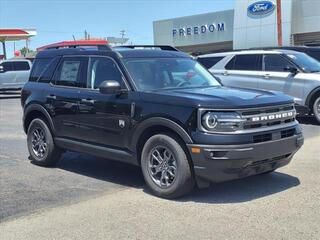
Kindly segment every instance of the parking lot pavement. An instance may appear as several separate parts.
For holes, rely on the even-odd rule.
[[[215,185],[207,189],[194,191],[189,195],[176,201],[164,200],[151,196],[145,186],[139,169],[128,165],[103,160],[84,155],[71,153],[66,154],[56,168],[43,168],[32,165],[28,160],[24,134],[21,128],[21,112],[19,100],[0,100],[0,222],[0,239],[142,239],[258,239],[320,239],[320,184],[320,159],[319,155],[320,137],[320,126],[316,126],[312,118],[300,118],[306,139],[305,144],[290,164],[274,173]]]

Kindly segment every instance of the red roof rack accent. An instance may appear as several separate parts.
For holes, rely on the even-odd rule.
[[[108,46],[108,41],[106,40],[78,40],[76,41],[64,41],[47,45],[37,48],[37,51],[41,51],[49,49],[71,48],[74,48],[84,46],[82,47],[91,46],[97,46],[97,47],[101,46],[105,46],[107,48],[103,50],[108,50],[112,49]]]

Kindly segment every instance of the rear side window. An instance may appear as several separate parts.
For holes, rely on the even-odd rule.
[[[223,57],[206,57],[202,58],[199,58],[197,59],[198,61],[199,62],[205,67],[208,69],[212,67],[219,62],[219,61],[223,59]]]
[[[52,60],[52,58],[38,58],[34,61],[33,65],[32,70],[31,72],[29,81],[37,81],[44,71],[45,71],[49,64]]]
[[[248,54],[246,55],[237,55],[232,58],[226,66],[225,68],[228,70],[234,70],[253,71],[260,71],[262,70],[261,61],[261,56],[256,54]]]
[[[6,71],[4,72],[9,71],[13,71],[13,66],[12,62],[4,62],[0,64],[0,66],[4,67],[3,68],[3,71]]]
[[[63,58],[56,72],[54,77],[56,86],[57,85],[65,86],[78,87],[85,87],[84,80],[86,77],[87,62],[88,62],[87,58],[79,57],[65,57],[67,58]]]
[[[26,71],[30,70],[30,66],[28,62],[24,61],[16,61],[14,62],[13,63],[13,67],[14,71]]]

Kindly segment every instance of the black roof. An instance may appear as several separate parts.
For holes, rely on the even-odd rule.
[[[255,48],[251,48],[254,49],[273,50],[271,49],[279,50],[286,50],[301,51],[306,52],[304,51],[309,51],[320,52],[320,47],[310,46],[285,46],[281,47],[271,47]]]
[[[114,57],[125,58],[190,58],[190,56],[182,52],[176,51],[161,50],[145,49],[116,48],[118,49],[103,51],[105,50],[91,50],[80,48],[67,48],[63,49],[54,49],[46,50],[42,51],[37,54],[36,58],[50,58],[58,56],[67,55],[97,55]]]

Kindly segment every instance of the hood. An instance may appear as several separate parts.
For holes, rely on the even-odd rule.
[[[164,104],[168,104],[201,107],[210,108],[210,107],[227,109],[250,108],[276,105],[293,103],[293,98],[290,97],[279,92],[273,92],[239,88],[232,88],[220,86],[216,87],[200,88],[187,89],[189,88],[181,89],[160,90],[146,93],[142,93],[142,100],[147,101],[156,102]]]

